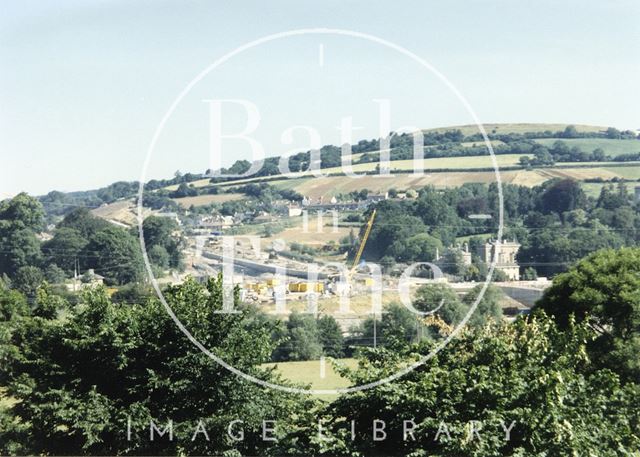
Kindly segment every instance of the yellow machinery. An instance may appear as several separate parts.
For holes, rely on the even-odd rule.
[[[349,280],[357,268],[369,236],[371,231],[374,220],[375,219],[377,210],[374,208],[367,223],[365,231],[352,265],[352,267],[349,273]]]
[[[371,214],[367,222],[364,234],[361,241],[353,261],[352,266],[348,273],[346,279],[349,284],[353,275],[357,269],[371,231],[376,214],[377,210],[375,208]],[[373,286],[374,284],[373,278],[365,278],[365,285],[369,287]],[[331,275],[330,278],[335,281],[341,275],[337,274],[335,275]]]
[[[261,283],[259,282],[257,283],[247,283],[245,287],[246,287],[246,289],[256,293],[259,294],[263,294],[263,295],[267,293],[267,287],[265,283]]]
[[[304,293],[309,291],[313,291],[317,293],[321,293],[324,292],[324,284],[320,283],[306,282],[293,282],[288,284],[289,292],[297,292]]]

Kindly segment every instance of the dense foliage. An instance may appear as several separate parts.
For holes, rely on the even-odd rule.
[[[540,310],[511,324],[495,318],[495,291],[490,289],[478,308],[479,316],[440,352],[400,379],[375,388],[344,395],[324,406],[306,397],[260,388],[233,375],[199,352],[182,334],[156,299],[120,304],[112,303],[102,288],[87,289],[73,306],[44,286],[30,302],[19,292],[0,285],[0,395],[0,452],[10,454],[218,454],[232,450],[254,455],[409,455],[468,456],[633,455],[640,445],[640,385],[630,373],[636,354],[632,352],[611,354],[597,350],[605,327],[615,338],[629,342],[629,332],[637,331],[639,249],[595,253],[558,278],[540,304],[552,314]],[[191,281],[164,291],[172,310],[199,341],[235,367],[267,381],[282,383],[273,370],[261,368],[280,343],[279,324],[253,308],[236,303],[242,314],[217,314],[222,305],[221,280],[212,278],[205,286]],[[358,369],[339,368],[356,385],[386,377],[426,354],[450,331],[450,326],[424,323],[429,332],[416,339],[415,315],[409,316],[405,307],[391,306],[380,324],[381,337],[392,343],[358,350]],[[429,286],[421,289],[417,306],[426,311],[445,298],[453,304],[440,317],[454,320],[473,299],[475,291],[460,301],[446,288]],[[336,321],[293,314],[290,329],[320,333],[327,348]],[[174,441],[166,435],[149,439],[150,420],[163,430],[172,418]],[[261,439],[264,419],[276,421],[278,442]],[[230,422],[240,418],[245,439],[236,442],[228,432]]]
[[[578,263],[567,272],[559,275],[537,306],[554,317],[560,327],[566,328],[573,319],[588,323],[597,336],[587,346],[597,366],[610,368],[617,371],[627,378],[640,382],[640,305],[640,249],[625,248],[620,250],[604,250],[593,254]]]
[[[423,365],[396,381],[373,389],[342,396],[326,408],[322,419],[325,439],[314,443],[319,451],[329,455],[498,456],[590,455],[609,456],[629,454],[640,447],[640,386],[622,382],[617,374],[609,370],[591,371],[591,360],[585,350],[585,343],[596,335],[585,325],[571,325],[561,332],[549,318],[539,315],[510,324],[484,327],[464,334]],[[372,350],[349,375],[354,384],[364,384],[392,374],[409,361],[415,361],[432,347],[425,343],[402,351],[380,349]],[[386,440],[374,441],[374,421],[383,421]],[[413,428],[413,434],[403,436],[404,427]],[[355,423],[355,435],[351,436],[351,420]],[[510,428],[509,441],[505,431]]]
[[[540,275],[552,275],[565,270],[573,262],[597,249],[636,245],[640,240],[640,218],[639,207],[624,183],[604,185],[598,199],[588,198],[578,183],[571,180],[552,180],[532,188],[503,184],[505,230],[504,239],[515,239],[522,245],[517,259],[524,272],[527,268],[535,268]],[[471,253],[485,242],[476,236],[490,237],[496,234],[499,204],[497,185],[466,184],[458,188],[439,190],[429,187],[422,189],[415,200],[389,200],[378,203],[376,220],[367,243],[364,255],[368,260],[393,259],[398,262],[435,261],[437,252],[443,254],[443,247],[455,245],[458,237],[472,237],[468,242]],[[486,272],[486,267],[475,255],[472,262],[475,273],[457,264],[458,275],[475,279],[485,279],[480,271]],[[485,220],[469,219],[470,214],[488,214],[492,218]]]
[[[304,415],[306,399],[260,387],[242,380],[204,355],[185,338],[156,299],[137,305],[112,303],[103,289],[87,290],[78,305],[71,306],[42,289],[35,307],[30,307],[19,294],[0,288],[1,341],[0,346],[0,382],[15,401],[9,409],[0,409],[0,453],[5,454],[170,454],[218,454],[233,448],[254,455],[271,443],[261,441],[262,419],[287,420],[294,414]],[[203,286],[191,281],[166,291],[167,301],[188,329],[207,347],[235,367],[265,380],[278,381],[273,373],[259,368],[260,363],[268,361],[272,348],[270,325],[250,308],[242,308],[244,314],[215,314],[222,306],[221,281],[213,279]],[[149,441],[150,420],[163,429],[170,418],[173,422],[174,441],[165,436]],[[226,435],[228,422],[242,419],[247,439],[237,443]],[[212,439],[207,441],[201,433],[195,441],[191,440],[200,420]],[[130,419],[131,438],[126,437]]]

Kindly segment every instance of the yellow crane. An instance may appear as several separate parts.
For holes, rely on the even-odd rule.
[[[377,210],[374,208],[368,220],[365,231],[352,265],[349,275],[350,277],[354,273],[357,268],[371,231],[374,220],[375,219]]]
[[[367,222],[366,226],[365,231],[361,240],[357,251],[353,261],[351,269],[346,273],[345,279],[347,283],[351,283],[351,279],[357,268],[367,242],[376,214],[376,210],[374,209],[371,214]],[[337,281],[341,276],[340,272],[336,274],[329,275],[329,279],[333,281]]]

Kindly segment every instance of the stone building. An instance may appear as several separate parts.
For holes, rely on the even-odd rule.
[[[488,240],[485,244],[479,248],[477,254],[488,266],[492,262],[495,255],[496,263],[496,269],[505,273],[510,280],[519,280],[519,266],[516,260],[516,255],[521,245],[516,241],[505,241],[499,242],[496,240]]]

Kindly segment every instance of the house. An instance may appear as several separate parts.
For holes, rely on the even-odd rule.
[[[389,199],[388,198],[388,192],[383,192],[385,193],[372,194],[368,194],[366,198],[366,201],[368,204],[375,203]]]
[[[69,291],[75,291],[87,288],[90,288],[102,285],[104,284],[104,277],[98,274],[92,269],[88,269],[85,273],[78,277],[78,276],[66,283],[66,286]]]
[[[273,222],[276,218],[267,212],[265,211],[260,211],[253,219],[254,224],[255,223]]]
[[[297,217],[302,215],[302,207],[301,207],[297,205],[289,205],[287,208],[287,213],[289,217]]]
[[[171,219],[175,221],[178,225],[182,225],[182,223],[178,216],[178,214],[174,212],[160,212],[155,216],[159,217],[163,217]]]
[[[505,273],[510,280],[519,280],[519,265],[516,260],[516,256],[521,246],[517,241],[508,241],[488,240],[484,245],[479,248],[477,254],[484,263],[491,264],[495,257],[495,268]]]
[[[224,228],[228,228],[234,225],[235,221],[234,216],[225,216],[217,214],[216,215],[200,217],[197,223],[198,226],[204,228],[212,230],[221,230]]]
[[[466,243],[462,246],[458,245],[450,247],[444,250],[443,254],[441,256],[438,249],[436,249],[436,257],[435,262],[440,268],[444,269],[445,266],[456,262],[456,256],[460,254],[462,261],[463,265],[468,266],[472,265],[472,256],[469,251],[468,244]]]

